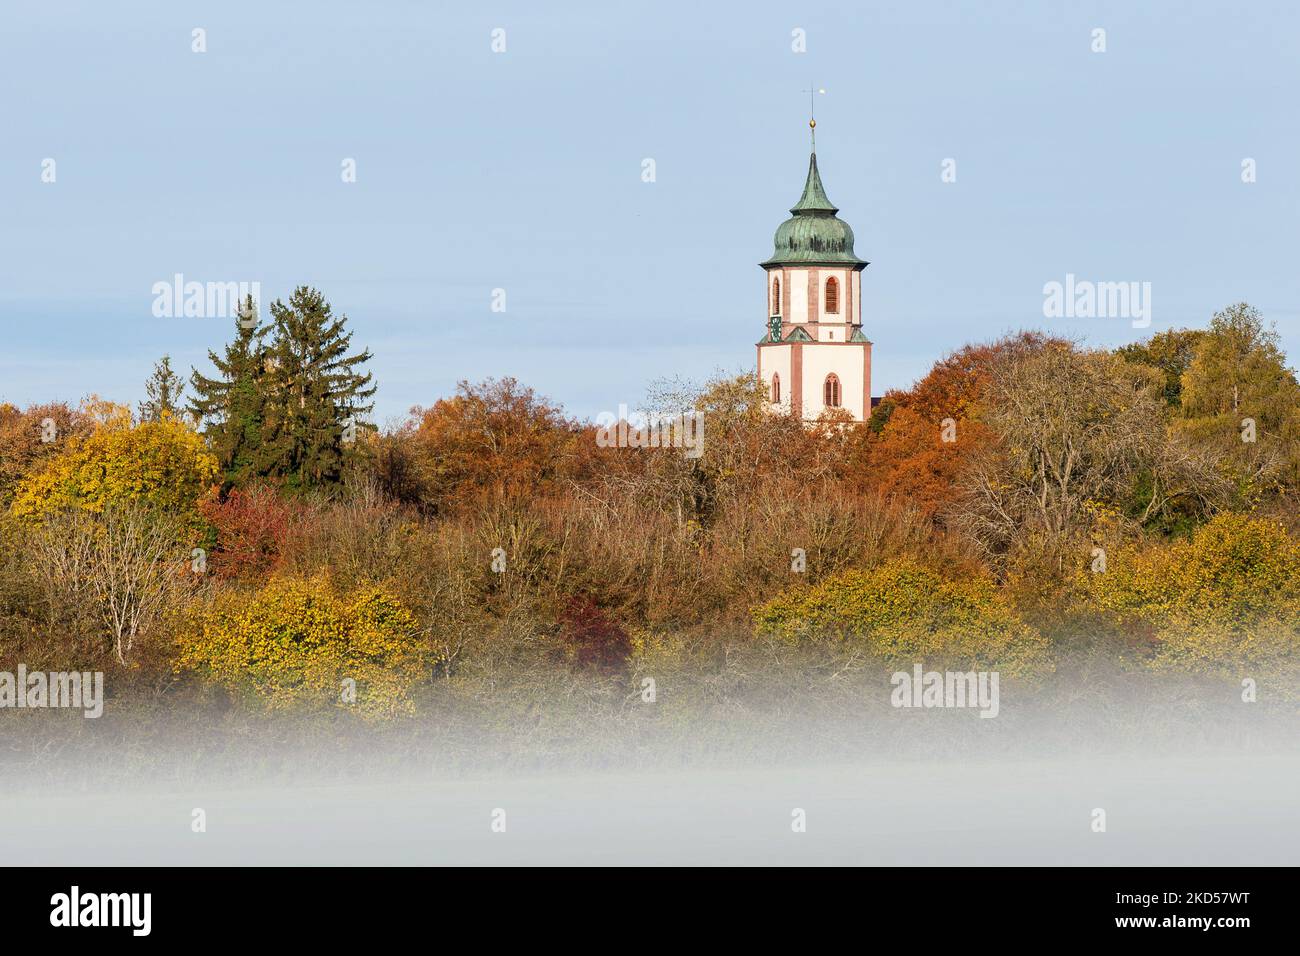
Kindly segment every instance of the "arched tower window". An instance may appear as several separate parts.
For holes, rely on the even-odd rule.
[[[772,303],[769,315],[778,315],[782,314],[781,305],[781,284],[779,278],[774,278],[772,289]]]
[[[779,374],[774,374],[771,381],[770,390],[770,402],[773,404],[779,404],[781,400],[781,390]]]
[[[830,277],[826,279],[825,290],[825,311],[829,314],[838,314],[839,308],[838,282],[835,277]]]
[[[836,408],[841,407],[841,386],[838,377],[832,373],[827,376],[824,383],[824,406],[830,408]]]

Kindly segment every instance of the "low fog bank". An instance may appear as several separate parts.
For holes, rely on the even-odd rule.
[[[1300,755],[1295,704],[1269,697],[1248,704],[1231,682],[1170,683],[1145,679],[1077,694],[1001,684],[996,717],[980,717],[981,708],[895,707],[888,683],[873,679],[848,693],[825,699],[722,695],[710,710],[688,709],[666,692],[650,703],[635,694],[596,700],[573,695],[546,703],[429,708],[402,720],[370,724],[338,712],[295,716],[199,705],[144,709],[108,704],[98,720],[54,710],[0,713],[0,836],[7,858],[45,864],[543,864],[1295,864],[1300,857]]]
[[[197,699],[108,698],[98,719],[73,710],[0,710],[0,793],[230,785],[326,786],[382,779],[470,778],[497,773],[521,775],[662,769],[710,770],[987,759],[1012,763],[1033,759],[1294,757],[1300,754],[1300,706],[1271,685],[1261,685],[1253,701],[1233,682],[1137,679],[1076,687],[1066,682],[1047,687],[1008,680],[981,685],[963,707],[939,695],[923,700],[917,675],[915,700],[903,681],[874,673],[821,677],[818,686],[835,686],[835,692],[816,695],[747,674],[745,686],[678,698],[670,681],[661,682],[654,701],[621,684],[571,686],[564,695],[499,693],[480,699],[430,696],[413,715],[386,721],[366,721],[340,708],[309,713],[267,711]]]
[[[568,864],[654,865],[749,864],[921,865],[936,864],[1280,865],[1297,863],[1300,829],[1295,807],[1300,788],[1300,760],[1256,755],[1045,758],[1005,754],[995,759],[972,757],[738,769],[660,768],[655,770],[460,776],[410,773],[400,782],[341,783],[331,786],[181,787],[130,793],[52,793],[11,796],[4,801],[0,832],[9,859],[36,864],[94,865],[205,864],[413,865]],[[1096,830],[1099,810],[1105,811],[1105,831]]]

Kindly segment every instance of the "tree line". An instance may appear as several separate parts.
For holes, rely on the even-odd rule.
[[[319,705],[338,670],[365,658],[376,712],[412,712],[415,691],[433,677],[474,695],[519,682],[554,699],[578,692],[575,674],[616,684],[645,667],[702,682],[723,653],[784,653],[877,654],[902,640],[917,659],[966,654],[1013,672],[1052,674],[1079,641],[1100,641],[1105,659],[1217,670],[1300,659],[1300,389],[1273,330],[1244,302],[1215,313],[1204,329],[1166,331],[1120,349],[1093,348],[1036,330],[955,349],[910,387],[889,392],[864,425],[852,426],[834,413],[811,425],[772,411],[753,373],[654,385],[645,403],[658,411],[703,411],[707,424],[703,454],[600,446],[595,428],[512,378],[467,382],[383,432],[364,423],[376,387],[345,323],[317,291],[304,288],[270,307],[270,323],[237,321],[233,339],[185,384],[164,358],[136,410],[99,399],[0,410],[0,657],[66,663],[107,654],[122,665],[175,671],[282,706],[308,693]]]

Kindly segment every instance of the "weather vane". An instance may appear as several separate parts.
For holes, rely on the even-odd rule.
[[[808,93],[810,98],[810,118],[809,122],[811,139],[813,151],[815,152],[815,95],[827,93],[824,88],[816,88],[810,81],[810,86],[808,90],[802,91]]]

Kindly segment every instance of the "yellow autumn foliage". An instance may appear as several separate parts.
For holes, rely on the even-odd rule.
[[[1149,637],[1155,644],[1152,666],[1234,677],[1292,674],[1300,670],[1300,542],[1290,536],[1280,523],[1234,513],[1223,513],[1201,527],[1190,538],[1161,546],[1130,545],[1109,555],[1105,573],[1081,573],[1081,593],[1117,625]]]
[[[396,597],[377,586],[367,586],[347,596],[339,594],[326,577],[274,579],[255,593],[225,592],[207,603],[191,606],[178,632],[177,671],[193,671],[238,693],[246,693],[270,709],[335,706],[352,708],[368,720],[413,712],[412,691],[439,659],[422,641],[417,620]],[[355,701],[349,701],[350,681],[355,682]]]
[[[894,666],[920,662],[932,667],[997,669],[1014,676],[1053,670],[1046,638],[1019,619],[1013,608],[1001,598],[990,581],[974,578],[954,579],[914,563],[896,560],[870,569],[854,569],[830,576],[815,586],[794,588],[753,610],[756,631],[792,642],[831,640],[855,642]]]
[[[72,439],[68,447],[18,484],[10,510],[16,518],[37,523],[49,515],[72,507],[99,514],[111,503],[146,503],[191,520],[196,517],[196,502],[218,476],[218,461],[208,453],[201,436],[180,421],[171,418],[133,426],[119,418],[104,421],[89,435]]]

